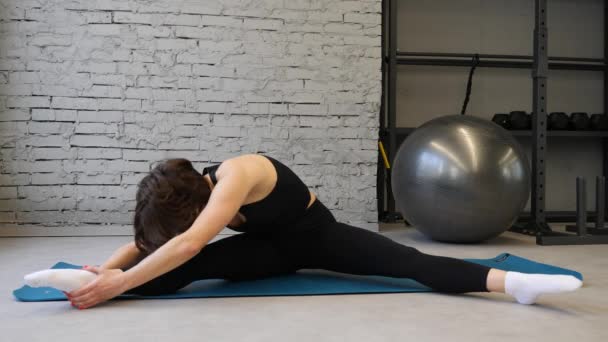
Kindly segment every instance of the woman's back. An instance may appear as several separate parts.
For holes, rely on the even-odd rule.
[[[270,180],[269,182],[262,180],[258,189],[254,189],[248,196],[248,201],[239,209],[239,213],[245,216],[245,222],[236,226],[229,226],[229,228],[240,231],[253,232],[261,232],[273,225],[289,223],[300,218],[314,200],[314,195],[297,175],[288,167],[279,161],[269,156],[260,154],[256,155],[246,155],[236,158],[249,158],[244,163],[251,165],[257,162],[251,160],[260,157],[266,160],[261,162],[271,166],[267,168],[260,166],[260,176]],[[213,186],[222,179],[216,173],[222,163],[203,168],[203,176],[208,175]]]

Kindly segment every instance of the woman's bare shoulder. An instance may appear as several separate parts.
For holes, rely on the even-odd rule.
[[[227,174],[234,169],[239,169],[248,177],[256,179],[255,178],[263,177],[268,167],[269,160],[262,155],[253,153],[239,155],[226,159],[221,163],[216,172],[216,175],[219,181],[223,174]]]

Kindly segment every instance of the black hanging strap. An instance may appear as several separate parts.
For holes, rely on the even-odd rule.
[[[473,60],[471,68],[469,74],[467,85],[466,94],[461,112],[461,115],[465,115],[468,104],[470,97],[472,86],[472,80],[474,72],[476,68],[479,64],[479,56],[480,55],[476,54],[473,56]]]

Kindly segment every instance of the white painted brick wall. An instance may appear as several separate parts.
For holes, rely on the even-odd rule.
[[[244,153],[264,152],[288,164],[333,212],[339,221],[377,230],[376,183],[378,121],[381,87],[381,0],[301,0],[213,1],[159,0],[151,2],[128,0],[57,0],[47,6],[32,0],[0,0],[0,226],[131,225],[137,183],[157,160],[178,156],[191,159],[200,171],[205,166]]]

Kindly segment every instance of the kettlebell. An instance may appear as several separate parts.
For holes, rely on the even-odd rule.
[[[597,113],[599,114],[592,114],[590,119],[590,123],[591,129],[596,130],[608,130],[608,118],[605,114],[601,114]]]
[[[571,114],[569,122],[569,126],[571,130],[585,130],[589,129],[590,124],[590,120],[588,114],[585,112],[575,112]]]
[[[553,130],[564,130],[568,129],[569,121],[569,119],[566,113],[562,112],[551,112],[548,118],[548,129]]]
[[[506,129],[510,129],[510,125],[509,116],[510,115],[502,113],[498,113],[493,116],[492,121],[502,127]]]
[[[525,111],[511,111],[509,115],[509,121],[511,129],[516,130],[524,130],[531,129],[531,115],[526,113]]]

